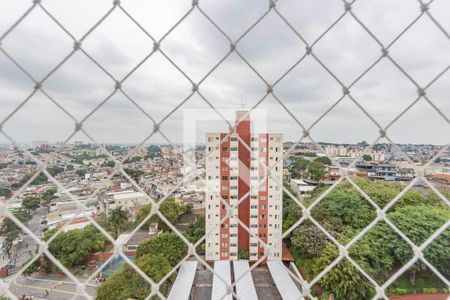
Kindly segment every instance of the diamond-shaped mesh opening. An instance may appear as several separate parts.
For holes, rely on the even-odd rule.
[[[11,117],[4,125],[4,131],[11,138],[16,139],[18,143],[24,143],[23,138],[35,139],[42,141],[41,146],[48,143],[53,140],[62,141],[66,140],[69,135],[73,132],[74,127],[74,122],[49,99],[41,92],[38,91],[29,98],[27,98],[27,102],[14,114]],[[27,158],[32,159],[28,154]],[[36,110],[41,113],[36,114]]]
[[[135,299],[145,299],[152,291],[150,283],[145,280],[139,273],[127,264],[125,264],[120,267],[121,268],[110,277],[97,288],[97,292],[96,299],[126,299],[130,298]],[[156,256],[152,257],[145,257],[134,261],[138,267],[140,267],[147,276],[156,280],[161,278],[165,275],[164,271],[170,270],[170,264],[162,259],[161,257]]]
[[[71,38],[48,17],[43,10],[37,7],[30,12],[27,16],[3,41],[2,47],[5,51],[10,52],[12,57],[34,76],[39,80],[43,77],[60,63],[71,52],[72,44]],[[42,30],[35,34],[31,34],[36,23],[42,24]],[[34,54],[27,51],[26,50],[31,48],[35,50]],[[19,46],[22,42],[26,47]],[[20,51],[10,51],[15,48]]]
[[[371,299],[375,296],[376,292],[374,285],[362,274],[346,259],[344,259],[328,272],[317,282],[322,291],[321,297],[326,297],[332,294],[337,299]],[[330,246],[324,249],[323,257],[320,262],[324,268],[334,260],[334,257],[339,253]]]
[[[330,30],[328,34],[321,39],[314,48],[314,52],[317,56],[328,68],[332,70],[341,81],[345,84],[349,84],[354,80],[380,56],[379,48],[377,44],[351,16],[346,15]],[[344,32],[352,32],[358,36],[358,38],[341,36],[337,33]],[[338,51],[338,49],[345,49],[345,51]]]
[[[444,54],[450,50],[450,44],[448,40],[448,36],[443,35],[440,31],[430,19],[422,17],[402,36],[392,48],[392,57],[407,71],[410,76],[422,84],[427,82],[439,74],[449,63],[449,58]],[[416,57],[420,62],[414,69],[408,66],[411,61],[408,61],[410,57]],[[426,32],[424,42],[416,45],[414,36],[421,35]],[[432,47],[436,51],[433,57],[427,56]],[[418,68],[423,68],[421,72],[417,72]],[[433,41],[432,46],[428,41]],[[405,55],[407,53],[410,55]]]
[[[213,106],[220,108],[227,107],[233,108],[241,106],[251,108],[265,95],[266,87],[264,83],[255,73],[252,69],[248,67],[242,59],[234,52],[233,52],[210,74],[201,85],[201,92]],[[247,79],[244,81],[232,75],[236,73],[240,73],[242,77]],[[262,108],[261,104],[258,108]]]
[[[391,222],[415,244],[419,245],[426,241],[438,228],[448,221],[450,214],[450,210],[446,203],[432,191],[422,185],[419,185],[409,190],[399,199],[397,203],[390,208],[388,212],[387,217]]]
[[[327,195],[312,209],[311,214],[333,237],[343,242],[347,242],[371,222],[376,216],[376,211],[371,205],[347,180],[339,184],[332,192]]]
[[[55,99],[77,119],[83,118],[105,99],[112,92],[109,90],[98,89],[98,85],[103,86],[114,87],[115,82],[100,68],[84,54],[80,52],[76,52],[60,67],[55,71],[54,75],[49,78],[45,83],[45,90],[48,95]],[[82,74],[85,76],[73,76],[76,74]]]
[[[349,254],[361,268],[369,274],[377,283],[382,284],[397,270],[413,257],[413,252],[411,247],[386,223],[381,221],[373,227],[349,249]]]
[[[170,113],[173,108],[191,93],[192,83],[164,57],[161,52],[155,52],[146,60],[124,81],[122,90],[132,99],[155,119],[160,120]],[[156,96],[156,91],[162,92],[163,94]]]
[[[363,2],[358,2],[356,1],[353,7],[354,12],[358,19],[367,26],[380,41],[386,45],[394,40],[413,20],[417,18],[419,14],[418,9],[418,3],[414,2],[400,3],[402,2],[394,2],[387,0],[380,0],[382,1],[370,2],[367,1]]]
[[[409,268],[386,289],[386,293],[389,297],[393,296],[421,294],[426,294],[426,297],[432,298],[438,295],[432,295],[434,294],[447,295],[449,291],[448,287],[437,275],[422,262],[418,261]]]
[[[286,19],[291,26],[303,36],[310,44],[317,40],[327,29],[333,26],[333,24],[344,12],[342,3],[338,2],[329,2],[325,0],[318,0],[316,5],[310,5],[309,1],[301,0],[303,1],[281,2],[277,3],[277,12]],[[328,9],[322,9],[323,5],[327,5]]]
[[[319,118],[321,114],[329,108],[342,94],[342,88],[331,75],[318,64],[312,56],[306,56],[285,76],[279,82],[275,88],[276,95],[281,102],[287,109],[289,113],[291,113],[306,126],[310,125]],[[323,89],[318,86],[325,84],[328,89]],[[286,141],[292,139],[286,135]]]
[[[389,182],[378,180],[371,180],[363,178],[356,178],[352,180],[381,208],[385,206],[399,194],[405,187],[405,186],[400,183],[393,182]]]
[[[292,231],[288,239],[284,240],[288,245],[289,249],[295,260],[296,265],[301,273],[305,278],[305,279],[310,281],[314,278],[327,267],[323,262],[325,258],[324,255],[327,249],[336,251],[336,255],[332,256],[333,259],[337,258],[337,248],[322,230],[315,225],[310,220],[306,220]]]
[[[448,280],[450,279],[450,271],[448,267],[447,267],[450,260],[450,250],[449,252],[450,246],[449,244],[450,238],[449,239],[450,229],[447,228],[427,247],[423,251],[425,259],[429,261],[431,265],[435,268]]]
[[[400,113],[418,97],[415,87],[393,63],[386,58],[383,58],[362,78],[352,86],[351,93],[366,110],[379,122],[383,125],[387,124]],[[389,110],[385,110],[386,106],[389,106]]]
[[[198,11],[194,10],[182,23],[173,30],[169,36],[165,39],[161,45],[162,49],[166,52],[169,57],[173,58],[174,63],[180,67],[193,81],[197,82],[227,54],[229,50],[228,42],[216,28]],[[183,50],[184,56],[179,56],[180,46]],[[191,28],[197,28],[195,31]],[[203,38],[207,35],[207,39]]]
[[[238,47],[239,51],[254,68],[260,73],[262,77],[271,82],[275,81],[303,55],[305,45],[293,32],[289,30],[286,24],[274,12],[270,12],[260,21],[256,27],[251,31],[239,42]],[[270,57],[271,50],[280,53],[276,64],[264,64]],[[273,32],[278,32],[278,34],[273,34]]]
[[[140,30],[128,17],[124,12],[116,8],[83,42],[83,49],[115,77],[119,79],[123,78],[132,68],[131,66],[135,66],[152,51],[152,42],[145,33]]]
[[[302,208],[297,201],[302,201],[302,199],[297,192],[295,192],[291,185],[285,183],[283,187],[284,187],[283,194],[283,233],[290,229],[293,225],[297,223],[302,216]]]

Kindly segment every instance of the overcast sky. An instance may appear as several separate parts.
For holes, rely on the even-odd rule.
[[[36,79],[40,80],[72,50],[74,41],[37,6],[2,42],[2,47]],[[160,49],[195,82],[200,80],[229,52],[229,43],[196,8],[177,28],[162,41]],[[83,49],[117,79],[121,79],[152,51],[153,43],[121,10],[117,9],[82,43]],[[236,45],[239,51],[268,83],[274,82],[305,54],[305,45],[275,12],[271,12]],[[342,86],[315,60],[309,55],[275,86],[274,92],[295,117],[308,128],[342,95]],[[43,84],[43,89],[78,120],[82,119],[113,91],[115,82],[81,52],[77,52]],[[381,48],[348,13],[312,48],[315,54],[346,86],[351,83],[381,55]],[[124,82],[122,89],[158,122],[191,93],[191,83],[158,51]],[[390,55],[419,85],[424,86],[450,65],[450,39],[425,15],[390,48]],[[385,57],[364,77],[351,88],[351,94],[382,126],[386,126],[417,98],[416,87]],[[264,96],[267,87],[255,73],[240,57],[233,53],[200,85],[200,92],[217,108],[239,108],[242,101],[248,109]],[[152,131],[152,122],[121,93],[117,93],[86,121],[84,128],[99,142],[139,143]],[[39,92],[4,125],[4,130],[18,141],[45,140],[52,142],[65,140],[74,129],[74,123],[65,113]],[[416,0],[365,0],[355,2],[352,10],[386,46],[420,14],[420,8]],[[315,141],[356,143],[364,139],[371,143],[378,137],[378,129],[349,98],[345,98],[311,129],[311,135]],[[300,34],[311,44],[344,12],[344,6],[341,0],[278,0],[277,8]],[[388,133],[394,142],[448,144],[450,124],[422,99],[389,129]],[[234,41],[268,9],[267,1],[201,0],[199,5]],[[76,39],[80,39],[112,6],[112,1],[44,0],[43,5]],[[156,39],[160,39],[191,7],[191,1],[122,1],[123,7]],[[13,111],[32,91],[33,82],[2,53],[0,53],[0,121]],[[299,140],[303,131],[282,106],[270,95],[258,108],[267,110],[269,131],[285,133],[285,140]],[[174,142],[182,142],[183,109],[206,109],[209,105],[196,94],[160,125],[162,131]],[[426,91],[430,99],[448,118],[450,114],[450,70]],[[0,36],[31,6],[31,1],[0,1]],[[428,9],[446,31],[450,33],[450,1],[435,0]],[[227,130],[223,123],[199,127],[199,137],[206,131]],[[77,134],[72,140],[90,141],[83,134]],[[157,143],[166,141],[159,135],[148,141]],[[0,143],[7,140],[0,135]]]

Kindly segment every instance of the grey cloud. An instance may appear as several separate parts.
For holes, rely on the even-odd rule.
[[[229,44],[221,35],[199,12],[195,11],[161,43],[161,49],[195,81],[203,77],[229,50]],[[84,49],[116,77],[121,78],[151,51],[153,44],[122,12],[116,11],[87,38],[83,45]],[[293,114],[308,127],[341,96],[342,90],[333,78],[309,56],[302,62],[275,87],[274,91]],[[273,11],[238,44],[238,48],[245,57],[269,82],[273,82],[304,54],[305,46]],[[124,82],[123,89],[158,122],[191,92],[191,84],[158,52]],[[44,83],[45,90],[78,118],[83,117],[113,90],[114,84],[104,73],[79,53]],[[3,43],[3,47],[36,76],[42,76],[71,50],[72,41],[40,13],[33,13],[34,16],[18,27]],[[314,52],[347,85],[381,54],[379,47],[350,16],[345,16],[341,23],[314,47]],[[352,95],[384,126],[414,100],[416,89],[386,58],[351,89]],[[448,49],[450,44],[439,31],[424,20],[417,28],[401,38],[391,51],[393,57],[421,83],[429,81],[449,63]],[[250,107],[264,95],[266,86],[237,55],[233,54],[200,85],[200,91],[216,107],[240,107],[241,92],[246,107]],[[107,142],[136,142],[151,130],[152,123],[122,95],[118,94],[87,121],[86,126],[99,140]],[[42,107],[31,105],[4,127],[23,141],[46,138],[51,141],[61,140],[73,127],[72,121],[42,96],[37,100],[46,102]],[[346,99],[326,116],[312,131],[316,141],[357,142],[377,135],[377,129],[355,104]],[[342,1],[281,1],[276,5],[280,11],[311,44],[343,11]],[[353,10],[383,42],[387,43],[418,14],[418,5],[397,1],[389,1],[389,10],[379,1],[364,1],[355,3]],[[200,5],[234,40],[267,9],[267,3],[259,1],[238,2],[228,1],[201,1]],[[420,110],[408,112],[392,130],[398,141],[444,143],[442,134],[448,124],[424,101]],[[123,1],[123,5],[155,38],[160,38],[190,7],[190,2],[141,2]],[[64,6],[53,0],[48,0],[48,9],[79,38],[112,4],[96,3],[80,4],[76,1],[68,1]],[[19,98],[33,86],[2,56],[0,62],[1,103],[0,118],[19,104],[12,98]],[[268,99],[260,105],[269,112],[270,130],[284,132],[287,139],[298,139],[302,132],[285,110],[273,99]],[[207,104],[196,95],[163,123],[162,129],[178,143],[182,138],[182,110],[186,108],[208,108]],[[439,108],[448,116],[448,74],[430,88],[429,95]],[[439,14],[450,5],[436,0],[430,7],[430,13],[438,2]],[[16,6],[10,3],[2,11],[12,11]],[[429,131],[415,130],[424,124]],[[6,21],[0,20],[0,28],[6,28]],[[154,137],[153,142],[163,142],[162,137]],[[419,45],[415,41],[429,41]]]

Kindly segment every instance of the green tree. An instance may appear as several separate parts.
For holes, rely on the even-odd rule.
[[[116,273],[105,281],[97,290],[97,300],[124,299],[135,299],[137,300],[146,299],[151,292],[151,288],[147,281],[130,267],[127,264],[120,272]],[[170,272],[172,267],[163,255],[146,254],[144,256],[137,258],[135,262],[139,268],[155,282],[159,282],[166,274]],[[168,280],[173,282],[173,276]],[[163,284],[161,289],[165,288]]]
[[[371,299],[375,293],[373,286],[350,262],[345,259],[339,263],[332,269],[319,281],[319,285],[326,291],[333,294],[336,300],[350,300]],[[317,267],[321,270],[328,266],[338,255],[336,247],[330,242],[324,249],[322,255],[318,261]]]
[[[239,251],[238,255],[239,259],[248,260],[249,258],[249,250],[247,249],[243,249]]]
[[[345,241],[369,224],[376,216],[374,209],[358,192],[351,187],[349,183],[344,183],[325,197],[313,208],[312,213],[315,218],[334,236],[340,238],[341,241]],[[346,235],[342,235],[343,231],[347,233]]]
[[[294,230],[291,237],[291,242],[294,247],[299,250],[303,257],[308,258],[313,258],[321,255],[324,248],[330,241],[322,231],[317,227],[309,221],[303,223]]]
[[[326,156],[322,156],[317,158],[313,161],[320,163],[324,165],[331,165],[332,163],[331,159]]]
[[[55,195],[57,192],[57,190],[53,188],[52,188],[43,192],[40,196],[41,199],[43,203],[47,204],[51,202],[53,200],[57,198],[59,198]]]
[[[372,161],[372,159],[371,155],[366,154],[362,156],[362,159],[365,161]]]
[[[188,213],[193,209],[190,205],[184,205],[180,204],[173,198],[169,198],[160,203],[159,210],[170,223],[175,224],[181,215]],[[135,220],[135,226],[138,226],[151,212],[151,204],[148,204],[140,209],[137,214]],[[159,216],[155,214],[145,223],[144,227],[148,228],[152,222],[158,222],[158,227],[163,230],[168,229],[167,224],[159,218]]]
[[[316,181],[320,181],[325,175],[325,166],[321,163],[314,161],[315,162],[310,163],[308,167],[308,170],[309,176],[312,180]]]
[[[16,225],[16,223],[11,219],[7,217],[3,221],[3,225],[0,230],[0,234],[5,236],[6,245],[5,246],[5,251],[10,258],[10,251],[12,246],[12,242],[19,236],[22,231],[22,229]],[[13,212],[13,214],[21,223],[25,224],[31,219],[31,215],[26,211],[22,209],[20,209]]]
[[[124,168],[124,171],[137,183],[139,183],[140,178],[144,173],[143,171],[129,168]]]
[[[417,245],[422,244],[433,233],[450,219],[450,210],[426,205],[420,205],[416,206],[407,206],[399,208],[388,214],[388,218],[413,242]],[[434,266],[448,266],[450,263],[450,249],[449,244],[450,236],[449,231],[445,231],[440,238],[436,240],[427,248],[426,256]],[[428,269],[424,264],[417,264],[411,274],[411,283],[415,284],[416,271],[423,271]],[[407,258],[402,256],[397,258],[401,263],[405,263]],[[444,273],[449,274],[448,268],[443,268]]]
[[[109,160],[105,162],[102,164],[102,167],[111,167],[111,168],[115,166],[115,162],[113,160]]]
[[[181,240],[179,236],[172,232],[163,232],[157,236],[151,237],[142,241],[139,245],[137,251],[137,257],[143,256],[147,254],[160,254],[166,257],[172,267],[174,267],[181,259],[184,255],[187,250],[186,244]]]
[[[109,217],[107,219],[107,225],[115,239],[119,236],[121,232],[128,230],[130,228],[131,222],[129,221],[129,217],[126,211],[125,211],[121,209],[123,208],[120,207],[113,209],[110,213]]]
[[[389,274],[393,269],[395,265],[402,261],[409,260],[412,256],[412,250],[406,242],[401,239],[385,222],[380,222],[358,241],[355,245],[351,247],[349,252],[350,254],[360,266],[374,278],[382,281],[386,280]]]
[[[7,198],[11,197],[11,193],[12,194],[10,189],[6,187],[1,187],[0,190],[0,197],[4,197]]]
[[[104,249],[107,241],[106,237],[93,225],[89,225],[82,229],[76,229],[65,232],[61,232],[49,245],[49,250],[64,266],[69,267],[85,263],[85,259],[91,255]],[[46,232],[43,239],[46,241],[56,233],[57,229],[56,228]]]
[[[190,224],[189,225],[183,233],[191,243],[194,243],[201,239],[205,234],[205,217],[204,215],[200,215]]]
[[[35,211],[40,205],[40,199],[37,197],[31,196],[27,196],[29,197],[25,197],[22,201],[22,207],[30,211]]]
[[[303,159],[296,159],[291,166],[290,169],[291,176],[294,178],[302,178],[304,175],[310,164],[310,161]]]

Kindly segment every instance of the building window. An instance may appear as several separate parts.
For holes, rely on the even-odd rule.
[[[222,147],[222,152],[227,152],[228,151],[228,147]]]
[[[226,252],[222,252],[221,255],[223,257],[228,257],[228,253]]]
[[[228,176],[222,176],[222,180],[227,181],[228,180]]]

